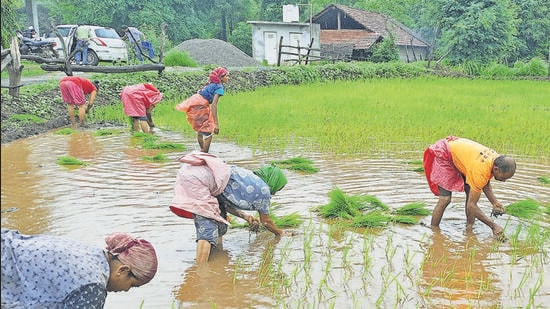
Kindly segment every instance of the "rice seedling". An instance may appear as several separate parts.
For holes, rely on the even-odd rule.
[[[57,164],[62,165],[73,165],[84,166],[90,164],[88,163],[80,160],[74,157],[70,156],[62,156],[57,158]]]
[[[65,135],[69,135],[73,133],[77,132],[77,131],[71,128],[63,128],[54,132],[56,133],[54,134]]]
[[[165,154],[160,153],[153,156],[141,156],[142,160],[152,162],[167,162],[168,160],[168,159]]]
[[[391,213],[399,215],[422,216],[426,216],[431,214],[430,210],[426,209],[426,204],[424,203],[419,202],[417,203],[413,203],[407,204],[399,208],[396,209]]]
[[[168,142],[158,142],[158,136],[136,131],[133,135],[134,138],[138,138],[139,143],[143,149],[154,149],[171,150],[175,150],[179,151],[185,149],[185,146],[181,144]]]
[[[95,131],[94,135],[99,136],[115,135],[120,134],[120,130],[116,129],[100,129]]]
[[[385,227],[391,220],[391,216],[386,214],[381,211],[374,211],[367,214],[355,216],[349,226],[356,227],[363,227],[374,228]]]
[[[256,175],[263,179],[270,187],[270,193],[273,195],[284,187],[288,182],[284,174],[280,169],[280,168],[274,165],[267,166],[263,166],[253,171]]]
[[[546,184],[550,184],[550,178],[543,176],[541,176],[536,179],[538,179],[540,183]]]
[[[308,174],[316,173],[320,170],[312,165],[313,161],[309,159],[301,157],[295,157],[290,159],[272,161],[272,163],[283,168],[290,170],[302,172]]]
[[[512,216],[525,219],[532,219],[537,215],[541,213],[540,204],[536,201],[531,199],[527,199],[512,203],[505,207],[505,213]]]

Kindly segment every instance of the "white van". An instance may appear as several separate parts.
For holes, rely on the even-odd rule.
[[[88,47],[88,52],[87,63],[94,66],[98,65],[100,61],[117,62],[128,62],[128,51],[126,43],[122,40],[114,28],[98,26],[82,25],[88,27],[91,31],[91,38]],[[75,33],[76,31],[77,25],[59,25],[55,28],[63,38],[69,53],[72,52],[76,45]],[[59,39],[53,31],[45,35],[44,39],[48,40],[52,40],[57,43],[56,48],[61,59],[65,57],[64,49]]]

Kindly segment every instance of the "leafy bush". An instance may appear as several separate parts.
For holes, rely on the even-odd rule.
[[[198,66],[196,62],[189,56],[187,52],[182,51],[175,49],[173,49],[168,52],[164,58],[164,64],[167,66],[177,66],[192,67],[196,67]]]
[[[548,74],[547,67],[545,63],[542,59],[535,57],[525,64],[520,61],[515,63],[514,68],[517,70],[515,76],[545,76]]]

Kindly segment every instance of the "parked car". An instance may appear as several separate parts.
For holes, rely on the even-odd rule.
[[[117,62],[128,62],[128,51],[126,43],[121,38],[114,28],[107,27],[86,25],[82,25],[89,27],[91,31],[91,38],[88,47],[88,54],[87,61],[89,65],[97,66],[100,61]],[[69,54],[73,51],[76,46],[76,41],[75,36],[77,25],[58,25],[56,28],[57,32],[62,36],[67,48]],[[51,32],[46,34],[44,39],[54,41],[57,43],[56,48],[60,58],[65,58],[64,48],[57,35],[53,32]],[[74,57],[70,60],[73,61]]]

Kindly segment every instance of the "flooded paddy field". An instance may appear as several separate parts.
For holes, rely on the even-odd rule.
[[[276,216],[297,213],[304,219],[295,236],[276,239],[267,230],[254,235],[241,228],[231,228],[224,238],[223,248],[214,252],[207,267],[195,267],[195,229],[192,221],[175,216],[168,209],[179,163],[174,160],[181,155],[197,149],[195,137],[185,137],[176,132],[160,131],[156,133],[161,140],[184,144],[187,150],[164,153],[170,161],[162,163],[144,161],[142,157],[156,154],[160,151],[143,149],[125,128],[119,134],[96,136],[92,129],[60,136],[52,132],[2,145],[1,157],[2,227],[16,228],[25,233],[45,233],[66,236],[103,247],[105,235],[114,231],[128,232],[147,239],[155,246],[159,259],[159,272],[149,284],[120,293],[108,293],[106,308],[407,308],[542,308],[550,303],[550,266],[549,215],[533,220],[524,220],[505,215],[495,219],[505,230],[508,242],[493,241],[491,230],[478,221],[471,231],[465,231],[464,194],[456,193],[443,218],[440,229],[434,230],[424,225],[391,225],[382,229],[350,229],[321,218],[314,209],[329,202],[328,192],[336,187],[350,194],[371,194],[393,208],[416,202],[424,202],[432,209],[437,200],[429,190],[423,173],[414,171],[418,166],[407,162],[422,159],[414,156],[393,158],[346,158],[307,152],[257,152],[218,140],[212,144],[211,151],[230,163],[253,169],[273,161],[299,156],[311,159],[320,172],[307,174],[285,170],[288,185],[273,197],[273,211]],[[550,203],[550,185],[539,182],[537,177],[550,175],[549,159],[517,158],[518,164],[516,175],[505,183],[493,182],[493,190],[503,205],[526,199],[533,199],[544,204]],[[55,161],[62,156],[73,156],[89,164],[84,166],[61,166]],[[488,214],[491,210],[490,204],[483,195],[479,206]],[[419,220],[429,226],[428,216]]]

